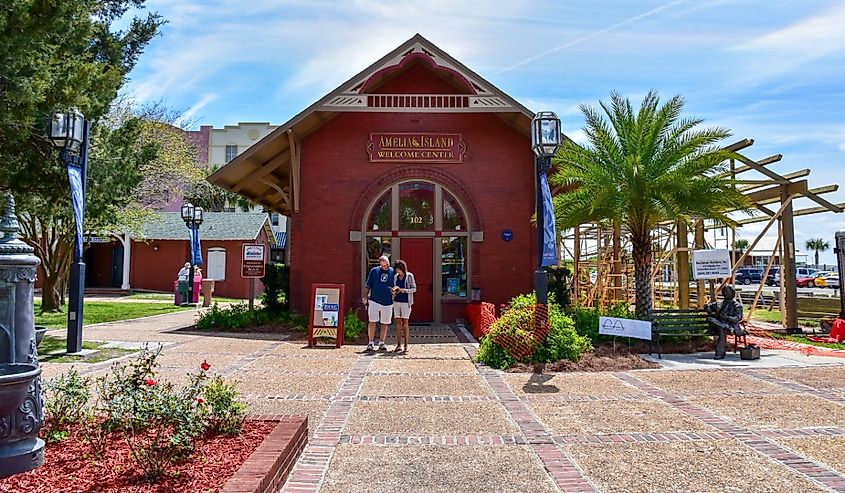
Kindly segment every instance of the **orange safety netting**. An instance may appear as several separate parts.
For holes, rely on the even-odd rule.
[[[475,338],[479,339],[488,333],[492,324],[496,321],[495,310],[495,305],[485,302],[467,305],[466,310],[467,319],[471,327],[472,333]]]
[[[520,310],[513,319],[516,325],[497,330],[493,337],[493,341],[505,350],[518,361],[524,361],[533,356],[539,346],[544,343],[549,332],[548,305],[534,305],[522,308],[508,308],[512,310]]]

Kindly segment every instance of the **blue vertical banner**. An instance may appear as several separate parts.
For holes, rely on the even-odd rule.
[[[543,255],[541,261],[541,266],[556,266],[558,262],[557,250],[558,242],[555,225],[554,212],[551,195],[546,173],[544,172],[540,174],[540,182],[543,204],[543,211],[542,226],[544,229],[544,236]]]
[[[82,258],[83,248],[83,228],[84,208],[82,168],[72,165],[67,166],[69,179],[71,198],[76,229],[76,239],[74,247],[74,258],[78,259]]]
[[[198,226],[191,226],[191,248],[192,262],[194,265],[201,266],[203,262],[201,254],[201,249],[198,229]]]

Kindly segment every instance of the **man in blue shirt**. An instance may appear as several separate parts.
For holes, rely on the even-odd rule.
[[[375,325],[381,323],[381,329],[378,349],[382,352],[386,350],[385,340],[387,335],[387,331],[391,321],[393,309],[393,296],[392,289],[395,285],[394,271],[390,266],[388,257],[383,255],[379,259],[379,266],[373,267],[368,274],[365,286],[366,292],[363,301],[368,308],[368,334],[369,340],[367,351],[374,350]]]

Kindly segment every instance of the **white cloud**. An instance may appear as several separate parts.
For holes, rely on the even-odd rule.
[[[193,120],[197,116],[199,111],[210,103],[218,99],[218,95],[211,93],[205,95],[198,101],[194,104],[180,117],[183,122],[189,122]]]
[[[748,54],[749,68],[745,73],[745,77],[758,80],[800,69],[814,61],[845,51],[845,4],[840,4],[825,12],[805,18],[783,28],[765,34],[736,47],[737,50]]]

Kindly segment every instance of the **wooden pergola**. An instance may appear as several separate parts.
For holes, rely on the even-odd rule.
[[[804,169],[784,174],[772,171],[769,166],[782,160],[783,156],[779,154],[758,160],[751,159],[741,152],[751,147],[755,141],[745,139],[725,147],[737,156],[729,162],[729,169],[721,176],[729,177],[748,198],[757,213],[736,220],[735,226],[730,226],[732,231],[731,245],[736,241],[735,228],[750,224],[765,222],[765,226],[749,245],[743,254],[736,257],[736,248],[732,247],[733,263],[732,277],[721,284],[733,282],[733,275],[774,224],[778,224],[776,249],[781,260],[780,293],[784,327],[789,330],[798,328],[797,289],[795,270],[795,217],[827,212],[842,213],[845,209],[845,203],[832,203],[821,196],[839,190],[836,184],[810,188],[807,178],[812,170]],[[574,265],[573,300],[589,306],[632,299],[633,294],[630,284],[624,285],[623,278],[632,279],[631,267],[623,261],[627,243],[627,234],[624,228],[611,224],[589,223],[572,229],[563,236],[563,255],[572,258]],[[689,308],[691,303],[690,280],[690,250],[712,248],[705,239],[707,229],[727,227],[720,224],[706,224],[704,219],[693,220],[693,244],[689,245],[690,233],[688,225],[682,222],[662,224],[655,230],[653,238],[654,249],[653,280],[655,294],[665,290],[665,284],[657,277],[665,269],[671,270],[671,276],[675,282],[671,298],[679,308]],[[704,281],[697,281],[695,294],[696,304],[701,307],[709,299],[715,299],[719,290],[713,282],[708,290]],[[596,269],[595,284],[582,282],[584,270]],[[795,200],[804,198],[814,202],[815,206],[795,209]],[[762,283],[754,297],[750,315],[761,296]],[[773,254],[763,274],[764,279],[773,265]]]

